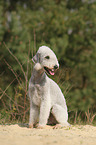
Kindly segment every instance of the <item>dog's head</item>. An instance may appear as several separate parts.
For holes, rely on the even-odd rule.
[[[54,75],[56,70],[59,68],[59,64],[55,54],[49,47],[45,46],[41,46],[34,57],[31,59],[36,62],[34,63],[40,63],[41,66],[45,71],[46,72],[51,75]]]

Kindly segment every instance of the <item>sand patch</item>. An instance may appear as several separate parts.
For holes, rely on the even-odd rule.
[[[50,126],[48,126],[44,129],[30,129],[26,127],[28,126],[23,126],[23,127],[20,125],[15,124],[17,125],[4,125],[6,126],[0,125],[0,145],[60,145],[58,144],[63,145],[96,145],[96,127],[88,125],[82,126],[84,125],[76,126],[72,126],[71,128],[67,128],[57,129],[53,130]]]

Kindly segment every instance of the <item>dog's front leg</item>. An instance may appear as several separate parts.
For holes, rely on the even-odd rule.
[[[39,111],[38,107],[34,104],[33,105],[32,101],[30,101],[30,110],[29,123],[29,128],[33,128],[33,125],[36,123],[39,116]]]
[[[47,94],[47,99],[46,96],[44,100],[42,100],[40,108],[39,122],[39,123],[37,127],[38,128],[45,128],[43,127],[47,124],[48,118],[50,114],[50,107],[51,109],[50,100],[50,96],[49,98]]]

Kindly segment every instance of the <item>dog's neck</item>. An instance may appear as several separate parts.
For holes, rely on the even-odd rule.
[[[32,74],[32,81],[34,84],[38,84],[45,81],[43,80],[46,80],[46,73],[44,72],[44,68],[42,67],[40,63],[36,63],[34,66]]]

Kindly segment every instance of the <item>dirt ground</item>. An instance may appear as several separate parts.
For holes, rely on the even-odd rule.
[[[43,129],[30,129],[25,125],[20,125],[17,124],[13,125],[0,125],[0,145],[96,145],[96,127],[88,125],[82,126],[84,125],[72,126],[69,128],[56,129],[52,129],[52,127],[51,126],[47,126]]]

